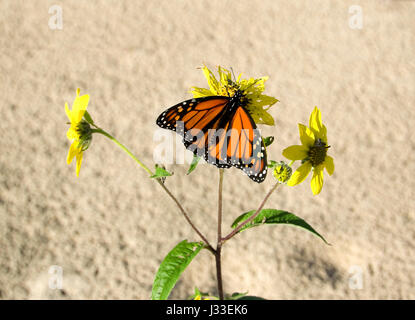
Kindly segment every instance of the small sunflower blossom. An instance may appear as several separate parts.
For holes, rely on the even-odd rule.
[[[80,170],[83,156],[83,152],[88,148],[92,139],[92,132],[89,123],[83,119],[85,113],[88,105],[89,99],[89,95],[84,95],[80,96],[80,89],[77,89],[77,95],[70,110],[67,103],[65,103],[65,110],[68,117],[70,121],[70,127],[67,132],[67,137],[72,143],[69,149],[67,157],[67,163],[70,164],[75,156],[76,158],[76,174],[78,178]]]
[[[311,188],[314,195],[316,195],[320,193],[323,186],[323,170],[326,169],[329,175],[332,175],[334,171],[334,163],[333,158],[327,155],[327,150],[330,146],[327,146],[327,129],[323,124],[321,118],[321,112],[316,106],[309,119],[309,127],[299,123],[299,128],[300,138],[302,145],[293,145],[283,150],[283,156],[291,160],[301,160],[302,163],[298,169],[294,172],[289,180],[288,179],[287,185],[294,186],[303,182],[313,168],[313,175],[311,181]]]
[[[256,124],[264,124],[272,126],[275,125],[274,119],[268,112],[269,108],[279,100],[261,93],[265,90],[265,82],[269,77],[263,77],[256,79],[252,78],[248,79],[241,79],[242,75],[241,73],[236,80],[232,80],[232,73],[228,70],[219,66],[218,69],[219,79],[218,81],[214,75],[205,65],[202,70],[207,80],[210,89],[196,87],[192,87],[191,94],[192,92],[194,98],[210,96],[233,96],[237,90],[242,91],[247,103],[246,108],[249,113]]]
[[[287,164],[283,161],[279,161],[281,162],[275,164],[273,172],[274,177],[281,183],[286,183],[290,178],[292,174],[292,168]]]

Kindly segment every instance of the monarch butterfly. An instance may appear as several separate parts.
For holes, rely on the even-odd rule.
[[[199,157],[203,156],[206,161],[220,168],[229,168],[233,166],[242,170],[249,178],[258,183],[263,182],[267,174],[267,157],[264,143],[255,123],[246,108],[248,102],[241,90],[236,90],[234,96],[210,96],[191,99],[182,102],[169,108],[160,115],[155,123],[162,128],[172,130],[184,137],[183,142],[186,148]]]

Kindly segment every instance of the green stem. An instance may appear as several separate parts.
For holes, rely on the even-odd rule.
[[[135,156],[121,143],[114,137],[105,131],[100,128],[97,127],[97,129],[92,129],[93,134],[94,133],[98,133],[102,134],[107,137],[114,142],[124,151],[134,160],[150,175],[153,175],[153,172],[145,165]]]
[[[221,259],[222,237],[222,197],[223,181],[224,169],[219,169],[219,180],[218,203],[218,216],[217,239],[217,246],[215,254],[216,267],[217,277],[217,281],[219,297],[220,301],[224,299],[223,287],[222,276]]]
[[[216,254],[216,250],[211,246],[206,238],[197,228],[192,222],[188,215],[180,203],[177,199],[165,185],[160,178],[155,179],[158,183],[176,204],[186,220],[194,230],[205,243],[208,250],[215,254]],[[114,142],[134,160],[151,176],[154,173],[145,165],[121,143],[114,137],[102,129],[93,124],[96,129],[92,129],[92,133],[99,133],[105,136]]]
[[[256,217],[260,212],[271,195],[275,190],[279,184],[279,182],[277,182],[267,194],[254,214],[250,217],[240,224],[239,224],[237,228],[235,229],[229,234],[226,237],[222,238],[222,242],[224,242],[228,240],[238,233],[243,226],[244,226],[256,218]]]

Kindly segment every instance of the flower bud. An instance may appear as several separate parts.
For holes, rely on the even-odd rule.
[[[275,164],[275,166],[273,172],[274,177],[280,182],[282,183],[286,183],[290,178],[292,173],[292,168],[283,161],[280,162]]]

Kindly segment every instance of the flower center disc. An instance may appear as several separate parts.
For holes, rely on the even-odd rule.
[[[310,161],[313,167],[315,167],[323,163],[325,159],[327,152],[327,151],[326,143],[320,140],[322,139],[317,139],[315,142],[314,146],[310,148],[308,153]]]

